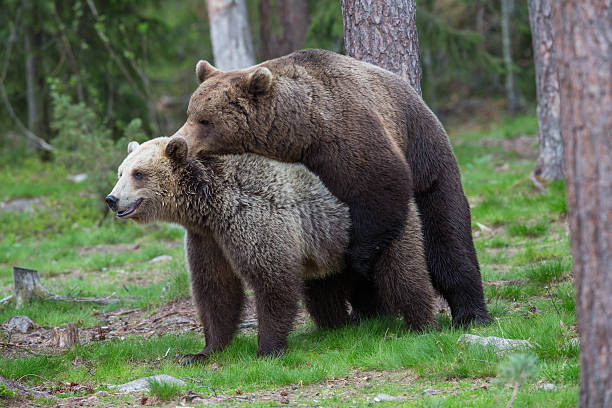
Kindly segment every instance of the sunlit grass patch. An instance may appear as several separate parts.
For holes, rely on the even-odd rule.
[[[168,401],[180,395],[185,391],[185,387],[179,384],[160,381],[154,379],[149,381],[150,393],[162,401]]]
[[[566,259],[556,259],[545,261],[529,266],[526,271],[526,276],[533,282],[539,284],[547,284],[555,280],[558,280],[568,275],[571,271],[573,263],[570,259],[564,258]]]

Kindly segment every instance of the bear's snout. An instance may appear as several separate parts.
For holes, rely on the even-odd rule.
[[[105,201],[109,208],[114,212],[116,212],[118,207],[118,198],[112,195],[108,195],[107,197],[106,195]]]

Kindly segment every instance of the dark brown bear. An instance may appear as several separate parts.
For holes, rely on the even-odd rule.
[[[347,304],[351,282],[344,271],[344,255],[349,243],[350,218],[348,208],[327,190],[319,178],[301,165],[282,163],[251,154],[208,157],[199,160],[187,156],[187,143],[181,138],[157,138],[140,145],[134,142],[129,145],[129,154],[119,168],[119,180],[106,200],[120,218],[130,218],[143,223],[155,221],[175,222],[186,227],[186,251],[195,303],[205,333],[206,347],[198,354],[185,356],[183,363],[202,361],[212,352],[221,350],[231,342],[239,323],[244,299],[243,280],[252,287],[255,294],[258,323],[258,355],[277,355],[284,351],[297,309],[298,300],[303,296],[307,309],[318,327],[332,328],[347,324]],[[420,223],[414,203],[408,202],[411,207],[399,237],[386,249],[378,264],[374,276],[384,308],[403,316],[407,327],[417,331],[436,324],[433,303],[433,289],[427,272]],[[384,263],[393,258],[393,264]]]
[[[434,286],[449,303],[455,324],[483,323],[491,321],[484,302],[480,271],[471,235],[470,209],[462,188],[459,170],[446,133],[439,121],[409,84],[396,75],[373,65],[327,51],[304,50],[242,70],[221,72],[203,60],[197,64],[196,71],[200,84],[190,99],[187,121],[174,136],[184,136],[193,152],[241,153],[252,152],[283,161],[303,163],[320,178],[333,194],[349,205],[353,227],[350,254],[351,265],[364,276],[373,271],[373,266],[386,247],[400,235],[410,200],[415,199],[421,214],[428,266]],[[353,296],[355,308],[365,312],[377,306],[372,284],[362,282]]]

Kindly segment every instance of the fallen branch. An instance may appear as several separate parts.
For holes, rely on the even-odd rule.
[[[14,277],[14,295],[6,299],[14,298],[16,306],[19,308],[33,299],[59,301],[80,303],[84,302],[106,304],[112,304],[117,303],[121,300],[113,297],[114,293],[105,297],[84,297],[80,298],[68,297],[55,294],[46,289],[40,282],[38,271],[19,267],[13,267]]]

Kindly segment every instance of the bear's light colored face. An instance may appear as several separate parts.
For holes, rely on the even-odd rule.
[[[161,200],[171,194],[172,185],[170,163],[164,152],[170,138],[158,138],[146,142],[141,145],[132,141],[128,146],[128,155],[118,168],[118,180],[109,196],[116,198],[116,213],[119,218],[130,218],[140,223],[144,223],[159,220],[164,215],[160,212],[163,206]]]

